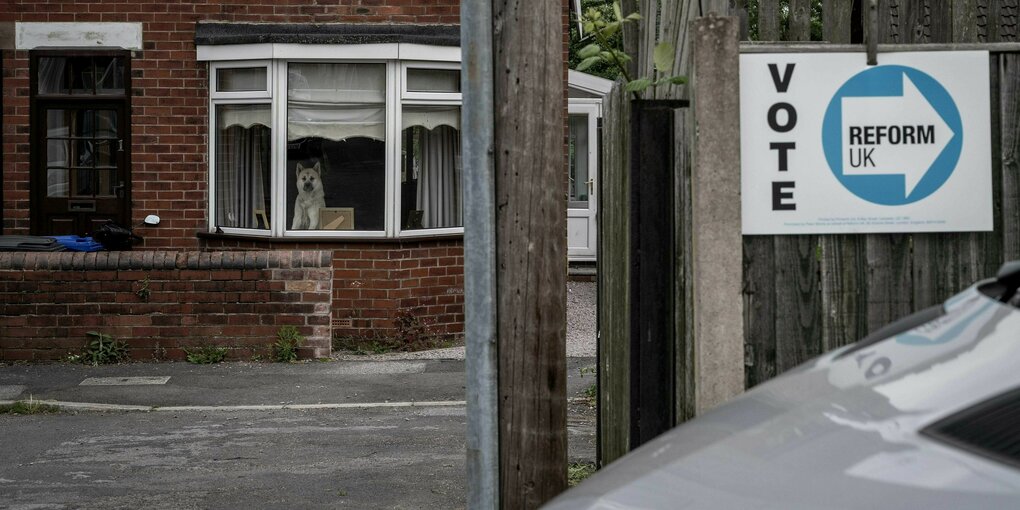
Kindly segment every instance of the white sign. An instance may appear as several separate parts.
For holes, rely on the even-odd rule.
[[[993,229],[990,131],[989,60],[987,51],[880,53],[878,66],[867,66],[865,53],[744,54],[740,56],[742,216],[743,234],[867,233],[988,231]]]

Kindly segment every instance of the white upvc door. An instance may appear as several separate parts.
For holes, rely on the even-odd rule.
[[[597,207],[597,189],[599,150],[598,143],[597,126],[601,108],[598,100],[580,100],[572,99],[568,105],[569,121],[569,186],[567,220],[568,226],[568,259],[572,261],[594,261],[596,257]]]

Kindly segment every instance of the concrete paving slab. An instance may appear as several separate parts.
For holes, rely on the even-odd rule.
[[[97,377],[87,378],[80,383],[79,386],[127,386],[150,385],[164,385],[169,381],[170,376],[137,376],[133,377]]]
[[[26,390],[26,386],[22,385],[0,385],[0,400],[15,399],[19,397]]]

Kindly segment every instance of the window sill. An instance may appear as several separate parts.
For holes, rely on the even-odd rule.
[[[335,243],[408,243],[439,240],[456,240],[463,239],[463,233],[450,233],[427,235],[418,235],[394,238],[386,237],[343,237],[327,236],[305,237],[276,237],[260,235],[234,234],[199,231],[195,233],[198,239],[241,241],[248,241],[274,244],[278,243],[282,244]]]

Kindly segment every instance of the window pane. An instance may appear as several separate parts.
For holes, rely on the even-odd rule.
[[[118,119],[116,110],[95,110],[95,127],[93,135],[98,138],[114,139],[118,137],[117,126],[118,128]]]
[[[74,115],[75,110],[51,109],[46,112],[47,121],[46,132],[47,137],[67,137],[71,136],[71,127],[74,122]]]
[[[125,90],[124,75],[124,59],[120,57],[104,56],[95,57],[96,87],[97,94],[123,94]]]
[[[411,92],[435,92],[460,93],[460,71],[453,69],[427,69],[407,68],[407,90]]]
[[[460,107],[438,107],[408,106],[403,110],[401,193],[401,228],[407,230],[463,226],[462,195],[462,172],[460,156]]]
[[[287,189],[288,225],[291,230],[346,230],[377,231],[385,229],[386,194],[385,189],[385,98],[386,74],[384,64],[317,64],[291,63],[288,69],[288,116]]]
[[[116,186],[118,182],[116,179],[116,169],[97,169],[95,174],[97,178],[97,195],[111,197],[116,195]]]
[[[64,168],[49,168],[47,171],[47,197],[68,197],[68,169]]]
[[[96,170],[89,168],[71,169],[72,179],[72,192],[73,196],[89,197],[93,197],[96,192],[95,184]]]
[[[116,142],[115,140],[95,140],[93,150],[95,167],[110,168],[115,167],[116,162],[115,158]]]
[[[588,115],[569,115],[569,189],[568,208],[588,208],[589,154],[588,125]]]
[[[47,166],[65,167],[69,165],[69,160],[70,142],[67,140],[55,140],[51,139],[47,141]]]
[[[218,69],[216,73],[216,91],[223,92],[267,91],[267,72],[265,67],[248,67],[246,68],[234,68]]]
[[[68,60],[68,68],[67,72],[70,79],[70,94],[94,94],[95,88],[95,71],[92,57],[70,57]]]
[[[271,162],[271,120],[270,105],[218,105],[215,112],[216,118],[215,205],[216,209],[214,213],[216,226],[259,229],[269,229],[271,214],[270,176]]]
[[[42,57],[38,59],[38,94],[64,94],[68,93],[68,87],[66,75],[66,59],[63,57]]]

